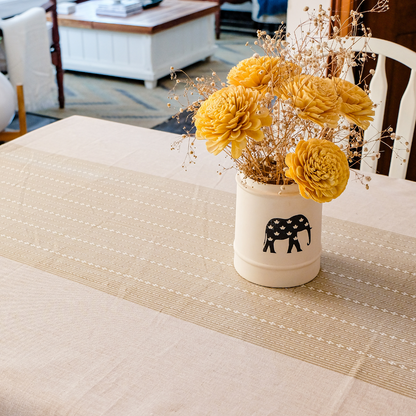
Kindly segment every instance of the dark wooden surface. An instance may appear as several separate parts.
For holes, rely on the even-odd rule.
[[[144,10],[140,13],[126,18],[121,17],[103,16],[96,15],[97,2],[91,1],[77,5],[76,13],[69,15],[58,15],[58,22],[60,26],[101,30],[147,34],[153,34],[216,12],[220,9],[217,3],[208,1],[164,0],[159,6],[150,9]]]

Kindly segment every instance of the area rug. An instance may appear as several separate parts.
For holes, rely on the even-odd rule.
[[[192,117],[190,113],[185,112],[180,114],[176,117],[176,116],[171,117],[167,120],[157,126],[153,127],[153,129],[162,131],[176,134],[193,133],[195,132],[195,127],[192,123]]]
[[[45,126],[54,122],[59,119],[55,117],[50,117],[42,115],[27,112],[26,117],[27,129],[29,132]],[[12,122],[8,127],[8,129],[13,130],[19,130],[19,120],[17,114]]]

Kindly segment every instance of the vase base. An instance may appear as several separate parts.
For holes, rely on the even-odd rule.
[[[307,283],[313,280],[318,274],[320,270],[320,256],[310,263],[295,269],[278,269],[278,270],[268,267],[263,267],[260,265],[255,265],[244,260],[236,252],[234,255],[234,267],[238,274],[246,280],[261,286],[276,288],[287,288],[299,286]]]

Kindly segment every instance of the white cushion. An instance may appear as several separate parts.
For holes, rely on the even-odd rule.
[[[4,44],[3,39],[0,39],[0,72],[7,72],[7,65],[4,47]],[[52,39],[52,28],[53,26],[51,22],[46,22],[48,34],[49,43],[52,47],[53,42]]]

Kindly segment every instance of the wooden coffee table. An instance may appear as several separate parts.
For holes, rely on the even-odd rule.
[[[214,30],[214,17],[219,8],[218,3],[203,1],[164,0],[159,6],[145,10],[138,14],[127,18],[100,16],[95,14],[98,1],[90,1],[77,5],[76,13],[69,15],[59,15],[58,19],[63,65],[63,69],[144,80],[147,88],[155,88],[158,79],[169,74],[171,65],[176,69],[182,68],[213,55],[215,49]]]

